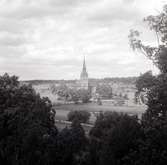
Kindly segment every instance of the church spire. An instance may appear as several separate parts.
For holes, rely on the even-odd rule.
[[[88,78],[88,74],[86,68],[85,56],[84,55],[83,66],[82,71],[80,77],[82,79],[87,79]]]
[[[85,59],[85,55],[84,57],[83,66],[83,70],[86,70],[86,66]]]

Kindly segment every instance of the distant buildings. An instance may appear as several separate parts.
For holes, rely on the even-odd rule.
[[[91,93],[92,99],[90,100],[95,101],[99,99],[97,98],[103,98],[98,91],[99,86],[100,86],[104,88],[109,85],[112,89],[113,96],[111,100],[107,99],[114,102],[119,102],[116,100],[125,100],[125,104],[129,105],[133,105],[134,103],[135,94],[136,90],[135,85],[132,80],[127,78],[128,81],[125,81],[126,78],[121,78],[116,80],[116,78],[100,79],[89,79],[88,74],[88,72],[86,66],[86,61],[84,56],[84,58],[82,68],[79,80],[55,80],[49,81],[51,80],[46,81],[42,80],[34,80],[32,84],[32,85],[38,94],[39,92],[42,97],[49,97],[51,101],[55,102],[58,97],[58,95],[52,90],[57,89],[63,88],[68,89],[75,89],[77,90],[82,89],[87,90]],[[23,83],[27,83],[29,82],[25,82]],[[108,104],[108,102],[105,103]]]

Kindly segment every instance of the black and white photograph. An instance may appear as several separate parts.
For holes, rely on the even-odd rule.
[[[0,165],[167,165],[167,0],[0,0]]]

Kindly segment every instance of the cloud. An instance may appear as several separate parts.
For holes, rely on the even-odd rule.
[[[99,7],[99,9],[97,10],[88,18],[90,22],[95,23],[96,23],[96,25],[100,24],[109,26],[107,25],[113,26],[113,24],[115,25],[116,23],[119,24],[119,22],[126,22],[126,23],[130,22],[134,22],[138,20],[142,19],[143,16],[141,12],[136,6],[132,6],[132,8],[129,8],[129,5],[125,5],[117,4],[117,3],[113,5],[114,4],[110,3],[106,6]]]
[[[11,46],[16,47],[26,43],[27,42],[25,38],[23,36],[15,34],[7,33],[0,33],[0,45],[3,46]]]
[[[135,0],[123,0],[123,2],[127,4],[131,4],[135,2]]]
[[[0,2],[0,73],[7,72],[18,75],[23,79],[74,79],[79,77],[82,65],[83,55],[85,55],[90,77],[127,76],[131,76],[136,75],[149,69],[151,65],[146,59],[141,56],[136,55],[130,50],[127,37],[130,29],[139,24],[143,31],[146,29],[140,21],[148,12],[152,12],[152,9],[159,5],[153,0],[149,0],[146,5],[144,0],[137,1],[131,0],[83,0],[40,0],[36,1],[32,0],[4,0]],[[147,39],[153,40],[150,34],[145,36],[149,38]]]
[[[8,0],[1,2],[0,5],[2,8],[1,12],[0,10],[1,17],[8,17],[18,19],[22,19],[39,18],[51,16],[69,16],[67,15],[78,7],[78,5],[83,5],[89,3],[89,1],[87,0],[84,1],[80,0],[40,0],[36,1],[32,0],[23,0],[7,1]],[[96,0],[92,0],[94,1]]]
[[[1,45],[0,48],[0,58],[6,59],[8,61],[15,59],[19,60],[19,56],[20,57],[24,55],[26,50],[25,49],[24,47],[19,47],[5,46]],[[5,65],[4,66],[5,68]]]
[[[30,26],[25,22],[27,21],[18,20],[9,18],[5,18],[0,16],[0,32],[4,32],[17,33],[23,33],[25,29],[26,29]]]

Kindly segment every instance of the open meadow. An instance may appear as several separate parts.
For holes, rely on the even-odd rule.
[[[88,103],[86,104],[65,104],[54,106],[54,107],[56,111],[56,119],[59,120],[67,120],[67,115],[70,111],[74,110],[78,110],[78,111],[82,110],[87,111],[91,113],[90,122],[94,122],[96,118],[94,114],[100,112],[107,112],[105,111],[115,112],[126,113],[130,115],[137,115],[140,119],[142,114],[146,109],[146,106],[142,105],[143,106],[122,106],[104,105],[98,105],[94,103]]]

